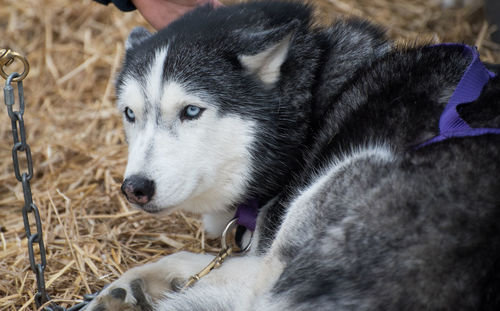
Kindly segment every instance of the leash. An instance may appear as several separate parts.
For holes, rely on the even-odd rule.
[[[193,285],[203,277],[210,273],[213,270],[221,266],[227,257],[234,255],[240,255],[249,251],[252,243],[253,233],[255,230],[259,206],[257,200],[253,199],[238,205],[234,218],[228,222],[221,235],[221,251],[216,256],[208,265],[195,275],[191,276],[181,290],[182,291]],[[235,238],[235,232],[238,226],[242,226],[251,232],[250,240],[248,244],[240,248]]]
[[[28,251],[30,266],[36,277],[37,291],[33,297],[36,306],[38,310],[51,311],[77,311],[84,307],[96,295],[83,295],[85,300],[67,309],[52,303],[51,298],[47,292],[46,287],[44,273],[47,264],[45,244],[43,239],[42,224],[39,209],[33,201],[30,182],[34,175],[33,170],[33,163],[30,148],[26,138],[24,118],[25,107],[23,81],[27,76],[29,72],[29,64],[26,58],[19,54],[8,49],[0,49],[0,74],[6,81],[4,88],[4,100],[11,123],[13,141],[12,156],[13,160],[15,177],[22,184],[24,200],[24,205],[22,209],[22,213],[25,231],[28,242]],[[6,73],[6,67],[19,60],[23,66],[23,71],[21,74],[14,72],[10,74]],[[24,153],[26,171],[21,173],[20,164],[19,153]],[[18,92],[17,101],[19,105],[19,110],[14,110],[14,106],[16,102],[14,91],[13,83],[17,83],[17,90]],[[31,229],[30,214],[34,217],[36,231]],[[35,255],[35,246],[37,243],[39,247],[39,262]]]
[[[471,103],[478,99],[481,94],[484,87],[490,80],[495,77],[494,73],[488,70],[480,60],[478,49],[462,44],[448,44],[433,45],[432,47],[452,46],[453,47],[462,47],[464,56],[472,59],[445,108],[440,118],[439,127],[440,131],[438,135],[422,143],[418,144],[415,148],[416,149],[451,138],[478,136],[488,134],[500,134],[500,128],[473,128],[467,124],[467,122],[460,117],[456,109],[458,105]]]
[[[27,61],[23,56],[8,49],[2,49],[0,52],[0,74],[6,81],[4,89],[4,100],[11,123],[13,142],[12,155],[15,177],[22,184],[24,199],[24,204],[22,211],[25,232],[28,243],[28,251],[31,270],[35,273],[37,286],[37,292],[34,297],[35,304],[38,308],[50,300],[45,285],[44,271],[46,267],[46,254],[41,223],[39,210],[33,201],[30,182],[34,175],[33,170],[33,164],[30,147],[26,140],[24,117],[25,107],[23,81],[29,71],[29,66]],[[22,74],[15,73],[7,74],[4,69],[16,61],[20,59],[24,66]],[[27,171],[21,172],[18,153],[25,153]],[[19,110],[15,111],[13,107],[15,103],[14,89],[12,85],[13,81],[17,83]],[[29,214],[32,214],[35,220],[36,231],[32,231],[30,223]],[[35,257],[34,244],[39,245],[39,263]]]
[[[45,244],[43,240],[42,223],[39,210],[33,201],[30,182],[33,176],[33,163],[30,148],[26,140],[25,126],[23,117],[25,110],[24,91],[22,82],[29,73],[29,64],[25,57],[8,49],[0,49],[0,74],[6,81],[4,89],[4,98],[8,113],[11,120],[13,140],[14,144],[12,154],[16,179],[22,183],[25,202],[22,211],[25,230],[28,241],[28,250],[30,266],[36,277],[37,289],[34,299],[37,309],[47,311],[78,311],[87,305],[97,294],[88,294],[83,296],[83,301],[69,308],[64,308],[53,303],[46,289],[44,272],[47,265]],[[238,206],[235,216],[226,226],[221,236],[221,250],[213,260],[201,271],[191,277],[183,288],[187,288],[214,269],[219,267],[228,256],[246,253],[250,249],[256,222],[259,207],[257,200],[249,200]],[[250,242],[241,249],[238,245],[235,238],[235,232],[239,225],[251,232]],[[22,73],[6,73],[6,68],[16,61],[20,61],[24,68]],[[25,153],[27,172],[21,172],[18,153]],[[19,111],[14,111],[15,99],[13,83],[17,83]],[[31,230],[29,214],[34,215],[36,232]],[[39,256],[40,262],[36,262],[34,244],[39,244]]]

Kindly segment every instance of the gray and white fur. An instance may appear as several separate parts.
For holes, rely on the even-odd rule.
[[[469,62],[454,46],[392,48],[381,29],[359,19],[341,20],[326,28],[312,27],[311,8],[302,4],[286,2],[256,2],[214,9],[208,6],[195,10],[153,35],[142,29],[134,30],[129,37],[125,60],[117,83],[118,109],[124,113],[124,126],[130,149],[123,190],[131,203],[151,213],[183,210],[204,214],[207,230],[215,236],[233,215],[236,204],[257,198],[261,206],[251,252],[244,256],[231,258],[192,287],[180,293],[177,289],[193,274],[199,272],[214,256],[181,252],[163,258],[159,261],[131,269],[101,292],[86,310],[500,310],[500,134],[450,139],[415,150],[414,146],[438,134],[439,117]],[[459,115],[474,127],[500,127],[500,78],[491,79],[476,102],[458,107]]]

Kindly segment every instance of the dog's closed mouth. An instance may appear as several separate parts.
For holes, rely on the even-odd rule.
[[[134,204],[135,207],[144,211],[148,213],[155,214],[159,213],[163,210],[155,206],[145,205],[140,205]]]

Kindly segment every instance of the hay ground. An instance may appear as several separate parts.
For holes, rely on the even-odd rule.
[[[48,263],[45,275],[49,294],[63,305],[82,298],[83,294],[96,291],[129,268],[158,258],[181,249],[200,252],[217,250],[217,241],[206,241],[201,224],[195,216],[179,213],[160,219],[129,208],[119,190],[126,161],[126,147],[121,126],[121,119],[113,104],[113,77],[119,67],[123,52],[123,43],[129,31],[136,25],[146,25],[138,13],[121,13],[112,6],[106,7],[88,0],[0,0],[0,47],[9,47],[27,56],[31,65],[31,72],[25,82],[27,109],[25,119],[35,167],[35,176],[32,181],[33,195],[42,216]],[[457,41],[478,45],[485,61],[500,62],[500,46],[488,41],[488,33],[494,29],[484,21],[481,4],[466,8],[441,9],[433,0],[317,0],[320,19],[325,22],[339,15],[350,15],[366,17],[387,27],[390,36],[396,39],[434,41]],[[30,270],[21,215],[22,188],[15,179],[12,168],[10,123],[4,108],[0,108],[0,310],[34,310],[33,295],[36,285],[33,274]]]

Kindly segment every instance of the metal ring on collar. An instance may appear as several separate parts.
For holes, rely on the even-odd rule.
[[[238,226],[237,222],[239,218],[235,218],[228,222],[228,223],[222,233],[221,238],[221,243],[222,249],[226,249],[231,248],[231,249],[238,248],[236,241],[234,236],[231,237],[231,241],[229,242],[228,243],[228,238],[229,234],[228,233]],[[250,240],[248,244],[238,251],[233,251],[233,254],[239,254],[244,253],[249,251],[252,243],[253,236],[253,232],[251,232],[251,235]]]

